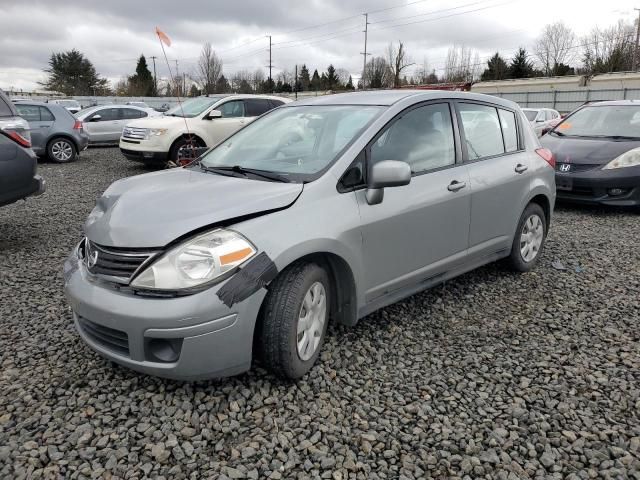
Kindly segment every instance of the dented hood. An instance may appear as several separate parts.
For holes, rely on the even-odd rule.
[[[85,225],[85,232],[88,238],[97,243],[106,246],[134,248],[162,247],[179,237],[197,229],[235,218],[288,207],[296,200],[303,188],[302,184],[292,183],[280,183],[224,176],[192,169],[180,168],[131,177],[113,183],[98,200]]]

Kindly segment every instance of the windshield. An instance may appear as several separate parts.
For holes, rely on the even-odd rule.
[[[609,105],[607,106],[587,106],[577,111],[557,126],[555,130],[569,136],[600,137],[631,137],[636,138],[640,137],[640,105]]]
[[[223,97],[199,97],[191,99],[182,102],[182,106],[179,104],[167,111],[165,115],[191,118],[201,114],[208,108],[221,99]]]
[[[290,180],[302,181],[314,179],[316,174],[330,165],[340,152],[358,136],[383,108],[378,106],[347,105],[333,106],[306,106],[290,107],[274,110],[249,125],[205,155],[201,161],[201,165],[206,168],[225,167],[238,167],[275,172]]]
[[[74,100],[59,100],[58,103],[63,106],[66,107],[78,107],[80,106],[78,102]]]
[[[530,121],[534,121],[538,113],[538,111],[534,110],[523,110],[523,112],[528,120]]]

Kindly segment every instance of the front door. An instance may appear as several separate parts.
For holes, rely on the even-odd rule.
[[[245,106],[243,100],[231,100],[215,108],[222,113],[222,117],[211,121],[211,126],[209,129],[210,135],[215,145],[221,142],[244,125],[246,121],[245,116]]]
[[[460,150],[456,138],[451,106],[448,102],[419,105],[402,113],[376,137],[367,149],[368,166],[383,160],[398,160],[407,162],[411,167],[413,175],[409,185],[385,189],[382,203],[373,206],[367,203],[364,190],[356,191],[362,223],[363,245],[363,259],[366,283],[366,301],[370,302],[399,290],[429,279],[459,264],[467,248],[470,216],[470,191],[467,167],[460,162]]]
[[[85,120],[84,127],[89,135],[91,143],[103,143],[110,142],[114,134],[120,127],[120,109],[116,108],[104,108],[97,111]]]
[[[529,154],[525,151],[523,141],[519,135],[515,112],[495,106],[476,103],[458,102],[457,107],[460,112],[461,136],[464,140],[471,184],[471,219],[469,237],[470,254],[488,255],[510,248],[510,240],[516,229],[521,212],[520,208],[529,192],[531,178]],[[464,120],[470,115],[464,112],[473,112],[478,119],[472,124]]]

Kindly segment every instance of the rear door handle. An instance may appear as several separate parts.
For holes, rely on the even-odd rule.
[[[517,164],[514,170],[515,170],[515,172],[520,174],[525,172],[528,168],[528,166],[520,164]]]
[[[466,182],[460,182],[456,180],[454,180],[448,185],[447,189],[450,191],[455,192],[462,189],[466,187]]]

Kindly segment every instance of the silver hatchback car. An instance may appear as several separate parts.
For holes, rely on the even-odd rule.
[[[457,92],[395,90],[332,95],[289,104],[269,112],[216,146],[190,166],[128,178],[113,183],[98,201],[85,224],[86,235],[65,263],[65,287],[77,330],[86,343],[104,357],[144,373],[185,380],[227,376],[248,370],[255,353],[277,375],[298,379],[317,361],[329,321],[351,325],[375,310],[492,261],[506,258],[514,269],[525,272],[533,268],[541,255],[555,202],[554,159],[541,146],[517,104],[495,97]]]

